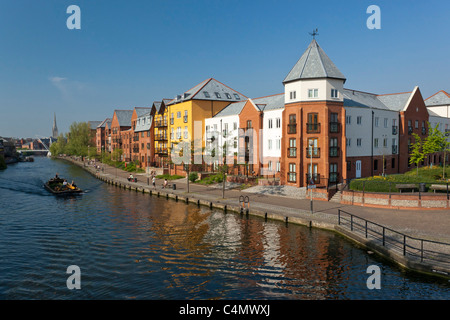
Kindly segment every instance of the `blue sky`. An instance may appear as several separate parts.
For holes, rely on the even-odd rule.
[[[54,111],[57,117],[59,132],[66,132],[73,121],[102,120],[112,115],[114,109],[151,105],[153,101],[174,97],[208,78],[213,77],[249,97],[257,97],[283,92],[282,81],[312,40],[309,34],[314,28],[319,28],[318,43],[346,77],[346,88],[382,94],[410,91],[418,84],[425,99],[440,90],[450,91],[450,28],[448,24],[450,13],[450,1],[398,1],[362,0],[340,1],[192,0],[179,1],[165,0],[128,1],[104,0],[0,0],[0,136],[30,137],[50,135]],[[81,8],[81,30],[70,30],[66,27],[67,7],[74,4]],[[366,27],[367,7],[374,4],[381,8],[381,30],[370,30]]]

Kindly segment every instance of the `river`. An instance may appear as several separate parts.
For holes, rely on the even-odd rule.
[[[36,156],[34,162],[13,164],[0,173],[0,299],[162,299],[166,300],[185,299],[420,299],[450,299],[450,284],[445,280],[407,272],[372,254],[334,233],[229,213],[121,189],[104,183],[96,179],[82,169],[67,162]],[[44,181],[56,174],[74,181],[86,192],[80,196],[61,198],[53,195],[43,188]],[[366,270],[373,264],[381,269],[381,289],[368,289],[366,282],[370,275]],[[71,274],[66,273],[70,265],[79,266],[81,289],[69,290],[66,283]]]

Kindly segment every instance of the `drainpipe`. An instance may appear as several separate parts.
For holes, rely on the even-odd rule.
[[[373,147],[374,125],[374,112],[372,109],[372,120],[371,137],[371,176],[373,176]]]

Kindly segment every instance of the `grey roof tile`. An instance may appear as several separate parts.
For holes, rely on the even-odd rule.
[[[303,79],[324,78],[332,78],[346,80],[345,76],[340,71],[320,47],[314,38],[309,46],[291,70],[282,83]]]
[[[435,106],[446,105],[450,105],[450,94],[442,90],[438,92],[425,100],[426,107],[427,106]]]
[[[402,93],[390,94],[383,95],[379,95],[377,96],[380,101],[387,107],[391,110],[395,111],[399,111],[403,110],[410,97],[412,93],[413,92],[406,92]]]

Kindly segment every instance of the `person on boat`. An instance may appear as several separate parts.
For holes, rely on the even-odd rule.
[[[68,183],[66,179],[64,179],[63,184],[63,186],[67,186]]]
[[[72,179],[71,185],[74,189],[75,188],[77,187],[73,180]]]

